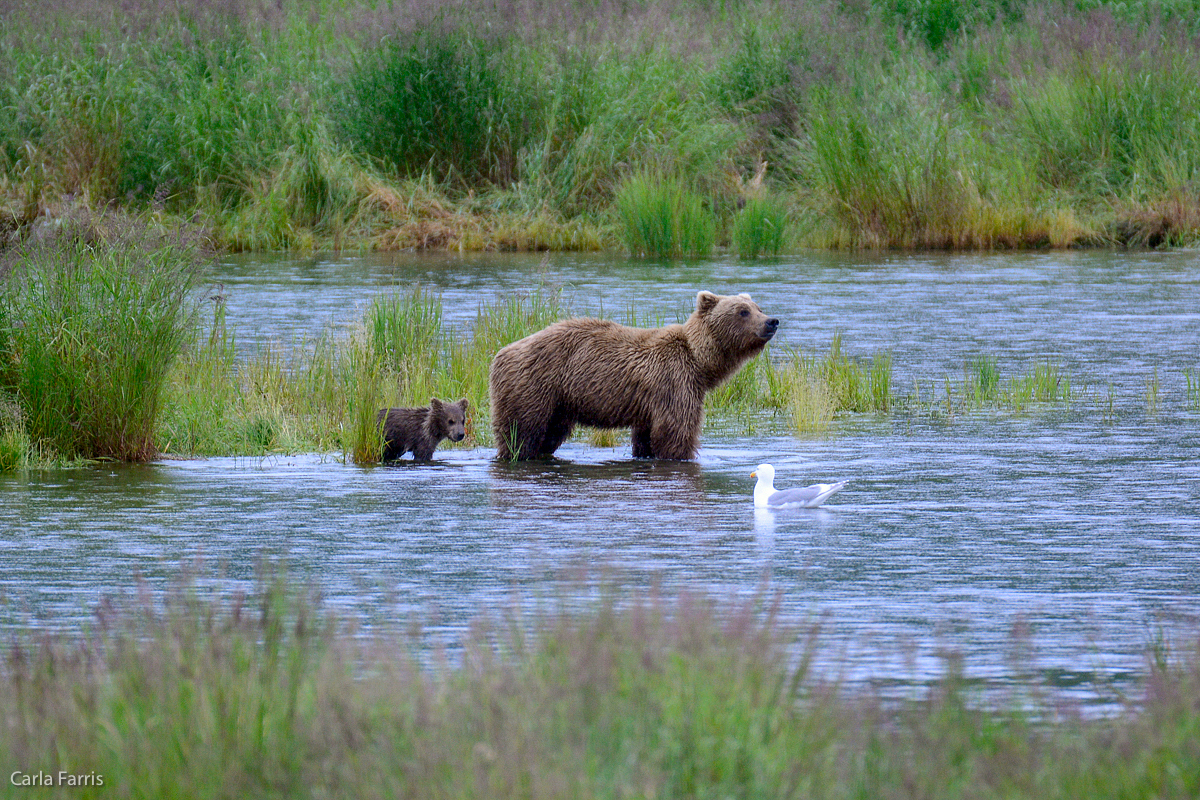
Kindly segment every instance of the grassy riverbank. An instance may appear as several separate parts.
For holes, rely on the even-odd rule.
[[[422,637],[417,620],[401,620],[366,633],[324,609],[309,595],[276,580],[246,596],[220,597],[197,582],[163,594],[148,589],[102,602],[86,631],[60,634],[20,631],[6,644],[0,671],[0,750],[7,755],[6,774],[78,776],[51,797],[493,797],[1046,798],[1186,798],[1200,794],[1200,668],[1196,652],[1147,651],[1147,674],[1132,692],[1111,698],[1115,712],[1097,719],[1033,676],[1021,677],[1005,694],[984,696],[963,675],[971,666],[947,656],[946,677],[905,700],[882,700],[866,689],[852,689],[818,678],[809,666],[829,648],[816,629],[795,629],[773,615],[770,596],[731,602],[691,595],[667,597],[609,589],[590,602],[543,600],[537,609],[481,615],[452,652]],[[0,794],[15,797],[35,791],[9,780]]]
[[[0,28],[0,236],[11,237],[61,213],[66,197],[96,208],[110,203],[207,224],[221,247],[233,249],[431,248],[570,249],[617,248],[668,255],[726,246],[748,256],[785,246],[972,248],[1191,243],[1200,235],[1200,57],[1200,13],[1194,3],[1109,2],[808,2],[632,3],[466,0],[453,4],[327,0],[315,3],[196,0],[111,6],[86,0],[7,1]]]

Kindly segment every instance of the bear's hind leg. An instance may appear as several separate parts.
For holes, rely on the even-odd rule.
[[[541,456],[551,456],[572,433],[573,425],[570,419],[560,412],[556,410],[549,421],[539,449],[536,453]]]
[[[651,442],[651,428],[648,426],[634,426],[632,430],[632,454],[634,458],[651,458],[655,455]]]
[[[522,429],[519,423],[514,421],[507,426],[497,425],[494,430],[499,458],[503,460],[519,460],[531,458],[540,444],[540,437],[533,435],[530,431]]]

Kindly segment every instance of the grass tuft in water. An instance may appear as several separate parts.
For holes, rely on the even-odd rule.
[[[1200,410],[1200,371],[1193,369],[1187,369],[1184,371],[1186,386],[1186,398],[1188,407],[1194,410]]]
[[[969,402],[978,407],[994,403],[998,400],[1001,388],[999,367],[995,358],[986,355],[976,357],[969,362],[966,368],[966,384],[964,390]]]
[[[197,306],[191,294],[203,256],[201,242],[179,233],[161,231],[136,218],[114,215],[71,217],[49,235],[18,247],[6,257],[8,275],[0,291],[0,316],[10,322],[0,334],[0,388],[16,398],[25,432],[32,441],[67,457],[145,460],[155,456],[154,434],[169,370],[187,343]]]
[[[15,406],[9,413],[0,403],[0,473],[24,471],[28,466],[30,459],[31,442],[21,426],[16,414]]]
[[[776,256],[783,252],[787,244],[789,223],[787,206],[772,194],[758,197],[751,197],[734,219],[732,233],[733,246],[741,258],[752,259],[764,255]]]
[[[841,335],[835,334],[828,354],[823,357],[807,356],[797,351],[781,366],[776,367],[781,394],[791,414],[793,425],[799,433],[824,430],[839,411],[867,413],[889,411],[892,407],[892,362],[889,353],[875,354],[869,361],[852,358],[843,353]]]
[[[797,352],[792,354],[791,361],[781,368],[787,400],[787,405],[795,431],[802,433],[812,433],[826,429],[838,411],[837,400],[830,385],[821,377],[815,357],[806,358]]]
[[[356,344],[351,346],[348,373],[349,378],[347,434],[344,444],[347,458],[358,464],[375,464],[381,462],[384,446],[383,428],[376,419],[380,408],[389,407],[383,387],[383,378],[385,367],[377,351]]]
[[[1022,408],[1032,402],[1042,403],[1069,402],[1072,397],[1070,379],[1057,364],[1047,361],[1036,363],[1031,372],[1021,378],[1012,380],[1009,396],[1009,403],[1015,408]]]
[[[1159,410],[1161,400],[1160,396],[1161,392],[1161,388],[1157,366],[1155,366],[1152,377],[1147,379],[1145,395],[1146,411],[1152,416],[1157,414]]]
[[[652,258],[676,258],[684,256],[707,256],[715,243],[716,225],[715,218],[700,196],[680,178],[653,171],[643,171],[627,177],[616,193],[616,205],[623,227],[626,244],[631,253]]]

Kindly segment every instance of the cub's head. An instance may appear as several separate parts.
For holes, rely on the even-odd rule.
[[[779,323],[777,318],[767,316],[747,293],[724,297],[703,290],[697,294],[696,309],[692,318],[701,322],[724,352],[734,357],[748,357],[760,351],[775,334]]]
[[[436,397],[431,399],[430,408],[431,416],[436,417],[440,423],[439,427],[451,441],[457,442],[464,440],[466,433],[465,426],[468,407],[468,400],[464,398],[452,403],[442,401]]]

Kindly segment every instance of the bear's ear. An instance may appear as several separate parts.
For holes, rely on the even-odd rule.
[[[707,291],[702,290],[697,294],[696,303],[696,312],[700,314],[705,314],[712,310],[720,301],[719,296]]]
[[[461,408],[465,415],[467,411],[469,406],[469,402],[467,398],[462,398],[457,403]]]
[[[430,403],[430,407],[431,411],[438,412],[442,411],[443,404],[441,400],[436,397],[432,397]]]

